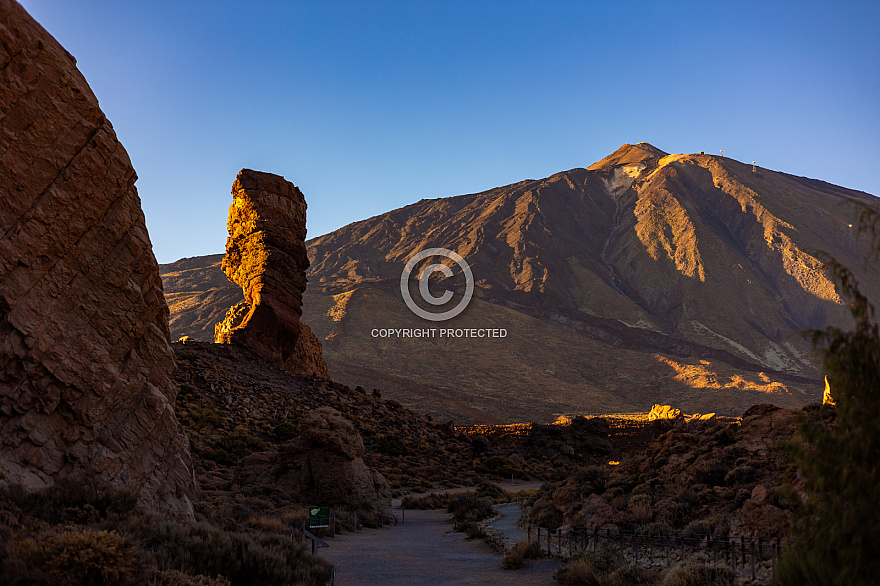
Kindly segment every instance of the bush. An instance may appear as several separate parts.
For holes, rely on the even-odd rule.
[[[282,422],[274,428],[273,433],[279,440],[286,441],[292,439],[300,435],[300,427],[289,422]]]
[[[477,465],[476,470],[482,473],[503,477],[507,477],[519,473],[519,468],[510,461],[507,457],[499,455],[494,455],[484,460]]]
[[[51,528],[43,531],[36,535],[14,541],[7,550],[8,562],[14,566],[34,568],[51,576],[55,583],[91,586],[125,584],[132,578],[136,550],[121,536],[113,531],[109,531],[75,528]]]
[[[222,576],[229,578],[234,586],[283,585],[293,582],[322,583],[329,579],[329,563],[308,553],[304,543],[291,542],[286,535],[258,533],[248,534],[224,531],[207,523],[183,523],[154,514],[146,514],[129,520],[124,529],[126,534],[139,541],[146,554],[160,571],[179,570],[191,575]]]
[[[589,558],[580,558],[571,562],[563,568],[560,569],[555,573],[554,578],[558,583],[566,585],[580,585],[601,586],[600,578]]]
[[[91,473],[60,477],[55,483],[34,493],[28,493],[17,487],[7,487],[4,491],[7,498],[16,504],[25,513],[51,523],[83,524],[92,523],[109,518],[124,519],[138,511],[137,498],[133,491],[114,488]]]
[[[525,566],[526,560],[537,559],[542,559],[544,555],[540,544],[536,542],[519,541],[515,545],[506,555],[502,563],[504,569],[512,570],[521,568]]]
[[[450,499],[447,508],[448,512],[452,513],[457,523],[472,524],[483,520],[496,513],[490,500],[478,496],[474,493],[454,494]]]
[[[652,500],[651,496],[644,494],[638,494],[630,497],[628,505],[628,509],[638,523],[646,523],[651,521],[653,515]]]
[[[662,586],[736,586],[738,582],[736,572],[726,567],[710,566],[694,562],[688,562],[671,569],[662,582]]]

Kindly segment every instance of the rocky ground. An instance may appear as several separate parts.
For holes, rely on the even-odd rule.
[[[613,465],[581,468],[564,481],[546,485],[527,505],[530,522],[544,527],[583,526],[590,528],[632,530],[784,538],[790,536],[792,511],[805,496],[802,480],[791,462],[788,447],[799,440],[796,431],[797,416],[818,417],[819,409],[809,406],[799,410],[778,408],[772,405],[757,405],[744,412],[741,422],[691,421],[659,421],[653,424],[664,431],[643,450]]]

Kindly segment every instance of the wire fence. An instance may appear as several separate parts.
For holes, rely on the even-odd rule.
[[[730,566],[733,570],[745,574],[751,573],[752,580],[756,579],[761,562],[774,560],[785,550],[791,548],[794,542],[788,539],[753,537],[739,537],[705,534],[700,535],[672,533],[660,533],[590,529],[550,529],[529,525],[525,525],[529,542],[536,541],[549,556],[567,557],[574,558],[593,550],[610,547],[619,549],[621,555],[627,557],[640,564],[654,565],[665,563],[668,568],[675,562],[687,560],[689,556],[700,554],[703,560],[713,564]]]

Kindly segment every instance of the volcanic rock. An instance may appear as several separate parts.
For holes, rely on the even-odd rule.
[[[226,251],[221,267],[231,281],[242,287],[244,301],[232,307],[215,329],[215,342],[244,345],[276,367],[289,367],[293,372],[326,375],[327,369],[322,357],[320,344],[308,330],[301,342],[302,296],[307,284],[305,271],[310,264],[304,242],[306,234],[306,203],[303,194],[296,186],[277,175],[244,169],[239,172],[232,188],[233,201],[229,211]]]
[[[330,407],[318,407],[303,418],[300,425],[302,432],[300,436],[280,446],[277,450],[252,454],[242,459],[236,472],[236,482],[259,486],[273,486],[304,502],[323,505],[335,505],[351,507],[361,511],[390,513],[391,488],[381,473],[368,467],[363,461],[364,451],[363,439],[350,421]]]
[[[115,486],[133,488],[142,504],[182,516],[191,516],[195,481],[187,439],[173,414],[177,390],[173,382],[175,363],[169,343],[168,310],[135,185],[136,176],[127,154],[72,57],[13,0],[0,0],[0,478],[31,490],[48,485],[62,475],[88,471]]]

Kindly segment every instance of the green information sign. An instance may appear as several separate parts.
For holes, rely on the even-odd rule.
[[[329,527],[330,516],[329,507],[322,507],[314,506],[309,508],[309,528],[312,529],[316,528]]]

